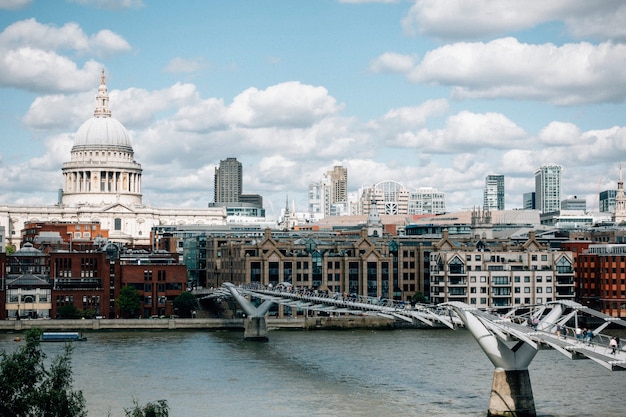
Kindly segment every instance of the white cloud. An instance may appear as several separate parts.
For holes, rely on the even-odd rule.
[[[134,128],[143,127],[154,121],[158,114],[166,110],[175,110],[190,103],[198,100],[198,94],[195,85],[187,83],[177,83],[169,87],[160,90],[150,91],[143,89],[135,88],[131,88],[124,90],[114,90],[110,92],[111,111],[113,116],[126,126],[130,128]]]
[[[60,27],[42,24],[33,19],[28,19],[11,24],[0,33],[0,85],[38,92],[72,92],[84,90],[90,87],[98,77],[102,65],[90,59],[79,68],[73,57],[62,54],[68,51],[80,54],[90,54],[101,56],[128,51],[131,47],[122,37],[108,30],[104,30],[88,37],[76,23],[68,23]]]
[[[491,98],[530,99],[550,102],[559,105],[571,105],[585,103],[623,101],[626,97],[626,73],[622,70],[626,65],[626,45],[607,42],[595,45],[586,42],[559,46],[551,44],[535,45],[522,43],[511,37],[496,40],[486,43],[457,43],[443,46],[428,52],[417,65],[405,74],[411,82],[431,83],[453,87],[453,97],[460,99],[481,98]]]
[[[607,0],[600,2],[591,2],[587,0],[527,0],[523,1],[513,0],[448,0],[444,1],[434,0],[415,0],[414,4],[403,20],[403,26],[406,33],[413,34],[419,33],[446,39],[463,39],[495,36],[531,28],[547,23],[557,21],[564,22],[571,34],[579,37],[596,36],[602,39],[624,38],[626,31],[623,24],[623,18],[626,11],[626,4],[618,0]]]
[[[233,102],[229,109],[229,119],[234,123],[248,127],[277,126],[303,126],[310,125],[323,117],[335,114],[342,108],[324,87],[316,87],[295,82],[287,82],[271,86],[264,90],[259,90],[255,88],[249,88],[234,98]]]
[[[544,145],[572,145],[577,143],[580,139],[581,133],[579,128],[575,124],[555,121],[552,121],[549,125],[542,129],[539,135],[539,138]]]
[[[502,114],[494,113],[477,114],[467,111],[463,111],[455,115],[449,117],[444,128],[430,130],[425,128],[415,131],[405,131],[397,135],[390,145],[414,148],[420,152],[449,154],[467,151],[476,151],[487,147],[499,149],[515,146],[522,146],[526,143],[527,135],[525,131]]]
[[[24,123],[28,128],[38,130],[54,130],[65,129],[76,130],[80,124],[92,116],[95,108],[94,96],[93,91],[86,93],[64,95],[60,94],[41,96],[37,97],[31,104],[28,111],[22,119]],[[93,102],[93,106],[86,105]]]
[[[375,73],[385,73],[389,72],[394,73],[406,73],[413,69],[418,60],[417,56],[399,54],[397,53],[387,52],[376,58],[370,65],[370,70]]]

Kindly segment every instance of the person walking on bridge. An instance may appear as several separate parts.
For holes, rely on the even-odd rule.
[[[618,347],[617,341],[615,337],[611,337],[609,344],[609,346],[612,350],[610,354],[615,355],[617,351],[617,345]]]
[[[576,327],[575,332],[576,339],[577,343],[580,343],[582,338],[582,329],[578,327]]]

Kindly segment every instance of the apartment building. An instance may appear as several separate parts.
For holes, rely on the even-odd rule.
[[[534,232],[529,233],[529,238],[525,243],[516,246],[502,245],[488,245],[479,240],[474,246],[460,244],[450,239],[446,231],[443,238],[430,253],[430,297],[432,302],[439,303],[458,301],[480,308],[500,307],[525,304],[526,305],[539,304],[563,299],[574,300],[575,294],[574,267],[574,254],[569,251],[555,251],[541,244],[536,238]]]

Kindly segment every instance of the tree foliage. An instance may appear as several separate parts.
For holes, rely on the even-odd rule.
[[[133,407],[129,409],[124,409],[126,417],[169,417],[169,407],[166,400],[160,400],[156,402],[148,402],[145,406],[141,407],[138,403],[136,399],[133,400]]]
[[[199,308],[199,304],[196,296],[190,292],[184,291],[177,297],[173,301],[173,305],[175,309],[177,309],[180,315],[186,317],[191,317],[191,313]]]
[[[80,317],[80,311],[72,304],[66,304],[62,306],[60,306],[57,310],[57,314],[59,318],[66,319],[75,319]]]
[[[120,310],[122,317],[137,317],[139,314],[141,306],[141,298],[139,292],[132,286],[129,285],[124,287],[120,290],[120,294],[118,299],[117,304]]]
[[[45,354],[41,351],[39,343],[41,331],[37,329],[27,331],[25,345],[19,347],[12,353],[1,352],[0,357],[0,416],[27,417],[35,416],[48,417],[83,417],[87,415],[82,391],[73,391],[72,386],[71,357],[72,347],[69,343],[65,345],[65,352],[56,357],[47,370],[44,364]]]

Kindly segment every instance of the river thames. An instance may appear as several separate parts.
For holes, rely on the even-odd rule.
[[[141,404],[162,399],[168,400],[171,417],[212,416],[318,416],[486,416],[494,367],[467,330],[403,330],[289,331],[271,331],[268,343],[243,342],[243,332],[171,331],[126,331],[85,333],[88,341],[76,343],[72,359],[75,388],[83,391],[90,417],[122,416],[135,398]],[[538,416],[622,416],[626,414],[626,404],[623,397],[626,386],[626,372],[611,372],[589,360],[571,361],[554,350],[539,351],[529,368]],[[0,350],[15,349],[14,334],[0,334]],[[41,344],[45,353],[51,357],[62,351],[62,343]]]

